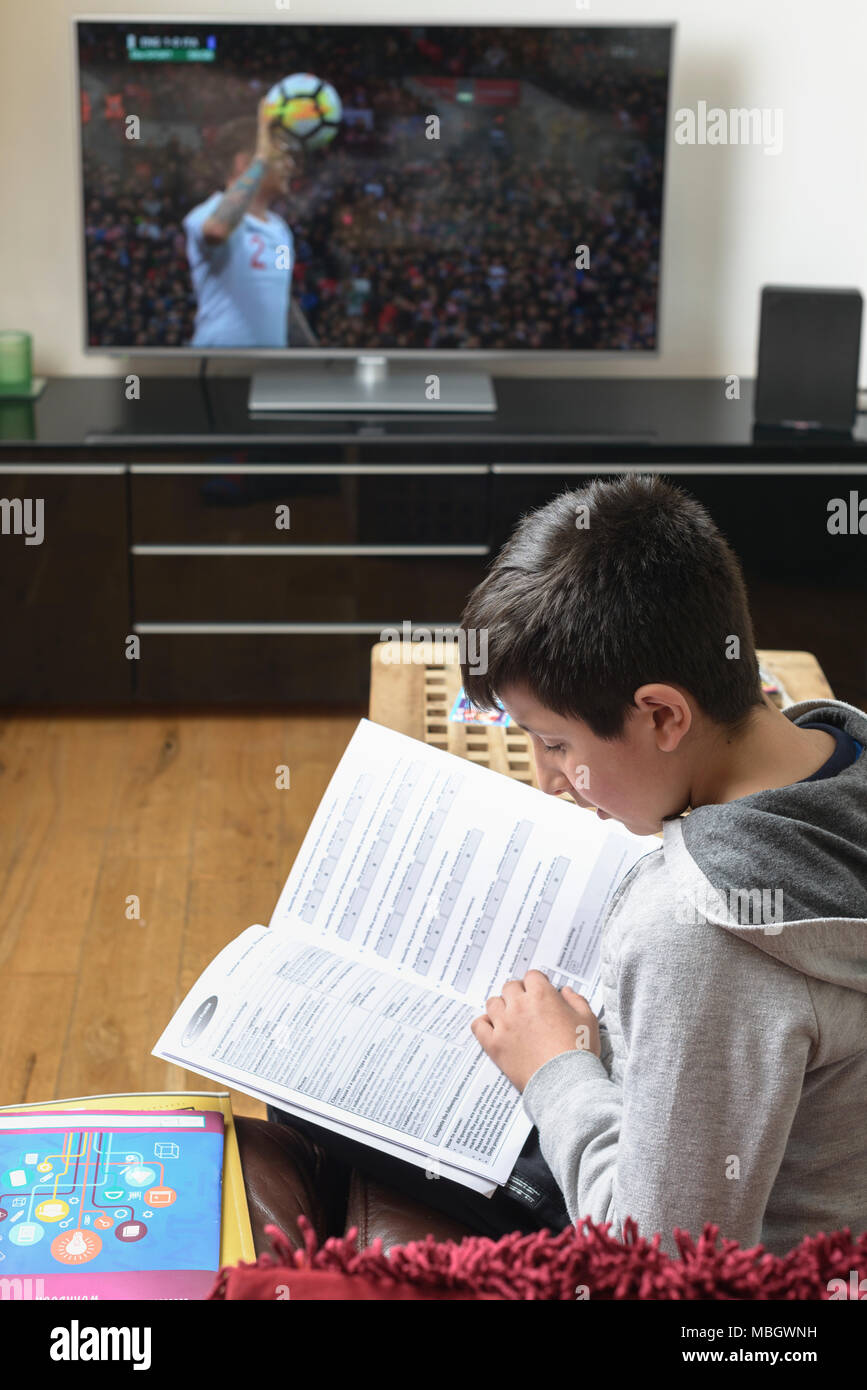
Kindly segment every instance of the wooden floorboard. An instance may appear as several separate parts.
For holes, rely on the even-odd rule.
[[[151,1047],[198,974],[226,943],[252,923],[267,922],[310,820],[364,709],[323,714],[143,713],[116,716],[21,714],[0,720],[0,1096],[0,1105],[122,1091],[220,1089],[215,1083],[151,1057]],[[233,1090],[233,1105],[239,1114],[265,1115],[261,1102]],[[278,788],[278,769],[288,767],[289,788]]]

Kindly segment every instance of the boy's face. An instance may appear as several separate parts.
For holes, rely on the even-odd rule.
[[[680,759],[672,756],[692,721],[688,703],[681,692],[672,690],[674,709],[664,694],[670,687],[646,686],[636,693],[642,697],[627,717],[622,734],[616,740],[604,740],[595,735],[583,721],[553,713],[523,687],[508,686],[497,694],[508,713],[529,734],[533,747],[540,789],[552,795],[567,793],[581,806],[595,808],[601,819],[614,818],[639,835],[658,833],[665,818],[678,815],[689,805],[689,781]]]

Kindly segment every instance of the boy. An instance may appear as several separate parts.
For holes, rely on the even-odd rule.
[[[426,1183],[419,1169],[273,1110],[268,1115],[305,1131],[331,1154],[487,1235],[568,1225],[587,1215],[621,1237],[626,1216],[673,1254],[675,1227],[699,1236],[706,1221],[720,1225],[722,1236],[784,1254],[810,1232],[867,1229],[867,760],[867,714],[836,700],[807,701],[781,713],[762,693],[745,590],[738,561],[700,504],[658,478],[626,477],[562,495],[523,520],[467,603],[461,627],[487,634],[487,667],[462,666],[463,687],[475,706],[491,709],[497,698],[532,739],[540,786],[644,834],[662,831],[661,847],[642,858],[617,888],[602,931],[603,1026],[577,993],[556,990],[538,970],[505,984],[472,1026],[478,1042],[516,1086],[534,1126],[508,1184],[489,1199],[444,1179]]]
[[[762,695],[745,590],[737,560],[701,506],[657,478],[628,477],[562,495],[523,521],[467,604],[461,626],[488,632],[488,671],[462,670],[467,697],[485,709],[497,698],[532,739],[540,785],[644,834],[662,830],[662,846],[639,861],[615,893],[603,931],[604,1028],[579,995],[555,989],[539,971],[507,983],[472,1026],[479,1043],[518,1088],[573,1222],[587,1215],[620,1233],[626,1216],[673,1253],[675,1227],[698,1235],[709,1220],[727,1237],[783,1254],[812,1232],[867,1229],[867,857],[867,715],[840,700],[810,700],[781,712]]]

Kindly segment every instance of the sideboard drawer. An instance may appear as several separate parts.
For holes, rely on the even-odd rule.
[[[104,704],[129,700],[132,688],[131,663],[124,658],[124,642],[130,630],[126,481],[121,466],[30,464],[23,459],[19,470],[4,465],[0,488],[4,502],[0,541],[0,700],[4,705],[27,704],[69,705]],[[0,413],[14,409],[12,404],[0,405]]]
[[[273,465],[259,471],[211,469],[169,472],[150,471],[148,464],[131,466],[133,537],[135,544],[268,544],[414,543],[485,542],[488,532],[487,496],[489,479],[485,465],[460,465],[401,470],[386,466],[328,465],[315,469]]]
[[[318,705],[355,704],[361,714],[366,710],[371,650],[376,635],[321,632],[315,635],[242,633],[145,632],[141,637],[140,659],[133,663],[137,700],[143,703],[282,705],[314,702]]]
[[[144,622],[249,621],[310,623],[360,621],[388,624],[398,620],[452,623],[458,621],[467,596],[482,577],[487,551],[480,546],[478,555],[426,554],[420,550],[407,555],[287,552],[275,555],[245,552],[233,554],[134,554],[133,581],[137,620]]]

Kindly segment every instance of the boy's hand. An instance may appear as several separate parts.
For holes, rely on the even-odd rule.
[[[579,1047],[600,1056],[601,1048],[598,1021],[585,998],[566,986],[558,991],[541,971],[531,969],[522,981],[510,980],[503,987],[502,995],[487,999],[486,1013],[472,1022],[471,1030],[484,1050],[518,1090],[522,1091],[535,1071],[551,1058]]]

